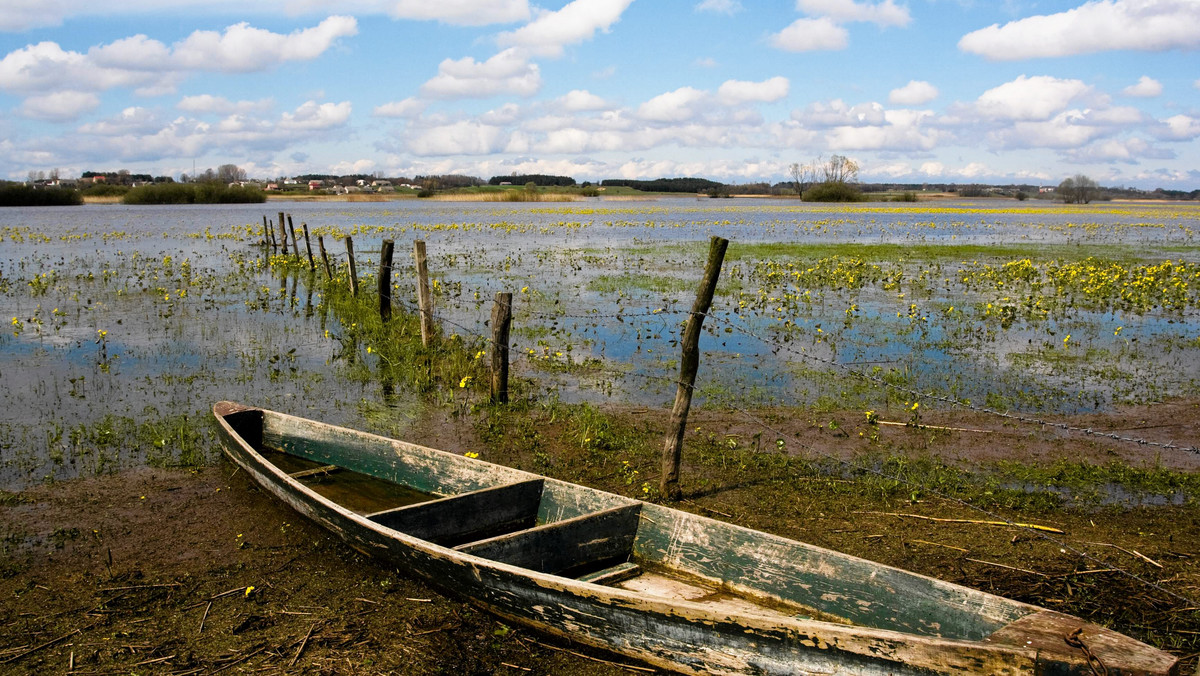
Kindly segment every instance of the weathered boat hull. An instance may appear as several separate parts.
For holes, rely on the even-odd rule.
[[[975,628],[963,619],[962,639],[793,617],[661,597],[538,571],[552,550],[527,566],[510,565],[471,552],[494,553],[503,537],[452,548],[394,530],[317,494],[266,460],[257,448],[266,445],[288,450],[289,444],[321,461],[333,460],[313,451],[350,443],[366,448],[348,464],[376,463],[368,447],[385,449],[377,467],[360,467],[386,477],[388,462],[435,466],[432,471],[464,473],[464,485],[541,480],[556,514],[538,516],[566,531],[573,519],[593,519],[598,512],[611,522],[629,518],[666,527],[632,545],[633,553],[658,560],[681,560],[691,555],[679,549],[679,537],[662,535],[709,528],[739,542],[745,533],[767,541],[762,550],[801,544],[657,506],[493,465],[478,475],[458,456],[222,401],[214,408],[225,453],[267,490],[363,552],[388,561],[442,589],[449,590],[506,619],[676,671],[701,674],[834,674],[899,675],[966,673],[1021,675],[1090,673],[1084,653],[1055,643],[1054,632],[1080,629],[1114,676],[1169,676],[1176,673],[1175,659],[1136,641],[1070,617],[819,549],[818,568],[856,570],[865,565],[877,569],[870,579],[894,577],[887,589],[911,579],[921,582],[926,590],[950,590],[963,613],[985,607],[992,617]],[[277,431],[291,426],[317,440],[298,442]],[[883,624],[910,621],[883,617]],[[255,438],[255,424],[265,431]],[[266,415],[272,424],[255,421]]]

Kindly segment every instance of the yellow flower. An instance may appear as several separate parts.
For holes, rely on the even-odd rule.
[[[460,388],[465,388],[472,382],[473,378],[472,376],[464,376],[460,382],[459,385]]]
[[[479,457],[479,453],[475,452],[467,452],[463,455],[468,458],[475,459]]]
[[[244,594],[247,598],[252,594],[255,589],[255,586],[251,585],[246,587]]]

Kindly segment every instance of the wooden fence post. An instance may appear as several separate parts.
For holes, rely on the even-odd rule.
[[[698,343],[704,317],[710,307],[729,240],[713,236],[710,241],[710,250],[706,268],[682,337],[682,351],[677,392],[663,450],[660,492],[664,498],[674,501],[683,497],[679,485],[679,475],[683,442],[694,385],[699,363],[699,352]]]
[[[275,250],[275,243],[272,229],[265,214],[263,216],[263,235],[266,246],[270,248],[273,253]]]
[[[391,273],[394,245],[394,241],[390,239],[383,239],[381,248],[380,265],[378,276],[379,309],[381,320],[385,323],[390,320],[392,312],[391,303]]]
[[[319,250],[327,276],[327,279],[332,279],[332,275],[331,268],[327,252],[323,242],[323,236],[318,234],[318,240]]]
[[[432,341],[434,332],[433,317],[433,305],[428,273],[426,246],[424,240],[414,240],[414,254],[416,266],[418,289],[418,306],[420,317],[421,338],[423,346],[428,347]]]
[[[315,272],[316,268],[315,261],[313,254],[309,232],[308,228],[306,223],[302,222],[302,228],[306,244],[306,249],[310,266],[310,270]]]
[[[358,279],[352,237],[348,235],[344,238],[347,254],[349,273],[352,296],[356,297],[358,293]]]
[[[298,239],[297,239],[291,215],[288,213],[287,218],[289,231],[291,236],[293,251],[296,258],[300,259],[300,254],[298,246]]]
[[[286,226],[284,218],[284,212],[278,212],[279,237],[280,247],[280,253],[285,256],[287,255],[287,241],[288,243]]]
[[[511,322],[512,294],[505,292],[497,292],[491,314],[492,342],[491,367],[491,400],[495,403],[508,403],[509,343],[510,326]]]

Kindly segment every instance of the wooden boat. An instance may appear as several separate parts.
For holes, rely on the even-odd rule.
[[[934,674],[1053,675],[1102,673],[1131,676],[1178,675],[1178,662],[1170,655],[1115,632],[1077,618],[821,548],[664,507],[445,452],[261,409],[221,401],[213,407],[225,453],[267,490],[343,538],[356,549],[387,560],[441,588],[451,590],[505,619],[683,673],[925,675]]]

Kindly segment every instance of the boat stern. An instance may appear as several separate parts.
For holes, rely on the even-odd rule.
[[[1049,676],[1087,675],[1105,672],[1111,676],[1181,676],[1178,660],[1170,654],[1154,648],[1122,634],[1071,616],[1047,610],[1040,610],[1011,623],[984,640],[989,643],[1023,647],[1037,651],[1038,674]]]

